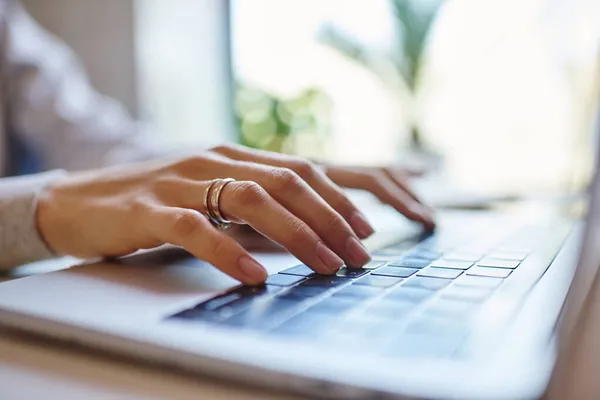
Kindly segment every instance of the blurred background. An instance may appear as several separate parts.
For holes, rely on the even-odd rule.
[[[498,196],[548,195],[581,189],[589,177],[593,153],[591,127],[600,81],[600,0],[201,0],[85,0],[26,0],[22,1],[41,24],[67,42],[82,58],[97,89],[122,101],[136,117],[155,125],[156,139],[171,145],[212,145],[226,141],[338,163],[378,165],[397,162],[428,167],[449,186],[473,193]]]

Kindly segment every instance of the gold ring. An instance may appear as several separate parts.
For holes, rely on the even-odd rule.
[[[211,190],[216,183],[217,183],[218,179],[213,179],[209,184],[206,189],[204,193],[203,204],[206,215],[209,219],[212,219],[211,214],[211,212],[209,206],[209,199]]]
[[[228,184],[235,181],[234,179],[230,178],[226,178],[224,179],[218,179],[212,188],[210,192],[210,198],[208,211],[212,221],[219,229],[224,229],[228,227],[231,223],[231,221],[227,220],[223,215],[220,209],[220,198],[223,188]]]

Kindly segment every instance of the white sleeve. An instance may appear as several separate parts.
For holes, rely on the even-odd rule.
[[[146,159],[160,153],[157,149],[150,145],[149,131],[146,127],[131,119],[121,104],[98,93],[91,87],[82,65],[70,49],[39,26],[17,1],[11,1],[5,14],[7,31],[5,60],[8,73],[9,90],[7,97],[10,129],[41,158],[42,167],[46,169],[61,168],[72,170],[93,168],[112,164]]]
[[[12,178],[0,178],[0,270],[20,265],[24,263],[45,259],[54,256],[52,252],[46,245],[38,233],[36,218],[36,196],[42,189],[64,175],[64,171],[52,171],[44,173]]]

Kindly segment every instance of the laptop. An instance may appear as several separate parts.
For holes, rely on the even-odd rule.
[[[254,253],[271,273],[263,287],[240,286],[236,281],[178,249],[163,249],[118,260],[78,265],[68,269],[0,283],[0,324],[4,327],[42,335],[104,351],[196,372],[324,398],[394,398],[487,399],[539,398],[546,393],[549,398],[600,398],[600,386],[594,381],[600,364],[599,292],[596,276],[600,262],[600,176],[596,165],[587,217],[581,221],[539,212],[445,212],[440,215],[439,229],[429,235],[419,231],[394,213],[375,203],[363,206],[379,232],[367,242],[374,260],[361,269],[342,268],[335,276],[318,276],[287,253]]]

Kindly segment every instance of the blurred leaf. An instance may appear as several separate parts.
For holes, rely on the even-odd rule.
[[[282,151],[290,137],[297,133],[311,132],[315,134],[322,132],[328,121],[331,110],[331,105],[329,97],[321,91],[315,88],[309,88],[295,97],[283,99],[255,87],[246,86],[238,82],[236,89],[236,120],[239,130],[241,143],[250,147],[278,151]]]
[[[442,0],[433,1],[429,8],[422,5],[427,2],[415,0],[391,0],[391,5],[395,15],[398,31],[402,32],[403,46],[403,59],[399,69],[411,90],[415,90],[419,65],[431,24],[440,5]]]
[[[368,50],[361,44],[357,41],[329,24],[320,31],[320,38],[324,43],[328,44],[345,56],[368,67],[370,66],[369,63]]]
[[[333,48],[341,54],[346,57],[368,69],[372,72],[389,87],[401,90],[408,88],[407,83],[403,76],[399,74],[398,61],[387,55],[378,54],[364,46],[350,36],[330,25],[325,25],[321,30],[319,34],[319,40]]]
[[[390,79],[377,65],[377,60],[384,57],[395,65],[396,73],[400,75],[410,90],[415,92],[419,66],[429,30],[437,11],[443,0],[390,0],[390,5],[395,17],[396,30],[401,36],[402,49],[398,52],[402,55],[399,59],[392,54],[378,55],[373,50],[366,47],[357,40],[331,25],[326,25],[320,32],[320,39],[345,56],[375,72],[379,77],[385,80]]]
[[[406,89],[412,94],[406,99],[414,102],[414,94],[417,90],[418,74],[430,27],[440,6],[444,0],[389,0],[395,18],[396,30],[401,38],[402,47],[399,52],[400,58],[392,54],[378,54],[373,50],[366,47],[350,36],[330,25],[325,26],[320,33],[320,39],[343,55],[374,72],[388,87],[397,89],[401,87]],[[415,148],[422,148],[420,133],[417,122],[413,121],[410,130],[411,145]],[[394,65],[395,77],[391,76],[386,67],[390,64]],[[404,84],[393,84],[400,81]]]

